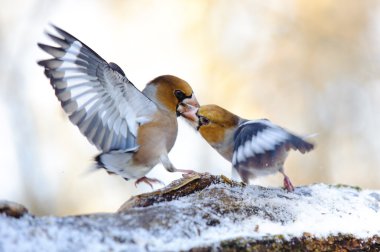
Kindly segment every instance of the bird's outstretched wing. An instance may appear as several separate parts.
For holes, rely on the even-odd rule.
[[[108,63],[82,42],[60,28],[53,26],[56,35],[47,32],[48,37],[58,45],[58,47],[42,44],[37,44],[41,49],[54,57],[52,59],[42,60],[37,63],[45,68],[45,75],[50,78],[50,82],[64,110],[69,116],[71,122],[75,124],[91,143],[104,152],[112,150],[122,150],[136,147],[137,128],[140,124],[148,121],[157,109],[156,105],[136,88],[125,76],[121,68],[114,63]]]
[[[276,125],[267,120],[263,119],[264,120],[247,121],[241,124],[235,133],[234,138],[235,142],[232,162],[234,167],[237,168],[241,165],[251,164],[258,168],[272,165],[278,155],[281,155],[280,151],[292,149],[299,150],[302,154],[314,148],[313,144],[312,144]]]

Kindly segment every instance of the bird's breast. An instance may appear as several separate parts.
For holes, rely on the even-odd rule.
[[[223,136],[225,136],[219,140],[221,141],[217,142],[209,142],[212,147],[227,160],[230,162],[232,161],[234,144],[234,140],[233,138],[234,132],[231,128],[230,130],[225,130]]]
[[[139,144],[139,149],[134,158],[136,163],[141,163],[146,162],[151,163],[154,167],[159,161],[160,157],[163,153],[167,153],[171,150],[174,145],[177,136],[178,128],[176,116],[171,116],[164,113],[160,113],[160,114],[154,117],[153,120],[142,125],[138,128],[137,141],[138,146]]]

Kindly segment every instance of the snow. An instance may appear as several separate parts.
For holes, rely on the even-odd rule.
[[[0,214],[0,251],[138,251],[173,251],[217,244],[221,241],[241,237],[263,239],[279,234],[287,239],[301,236],[306,232],[318,237],[326,237],[330,235],[351,234],[358,238],[367,238],[380,234],[380,191],[360,190],[349,187],[336,187],[322,184],[318,184],[296,188],[292,194],[278,188],[265,188],[257,186],[233,187],[223,184],[215,184],[205,189],[169,202],[161,202],[148,207],[128,209],[124,214],[103,214],[61,217],[35,217],[27,215],[19,219],[11,218]]]

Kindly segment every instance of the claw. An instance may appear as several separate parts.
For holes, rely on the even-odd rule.
[[[153,185],[151,184],[155,183],[158,183],[162,185],[166,185],[163,182],[157,179],[153,178],[148,178],[144,176],[140,178],[135,181],[135,186],[136,188],[138,184],[143,182],[147,184],[153,189]]]

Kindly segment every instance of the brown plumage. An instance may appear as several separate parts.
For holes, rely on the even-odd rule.
[[[190,86],[187,82],[177,77],[170,75],[166,75],[164,76],[160,76],[151,81],[151,85],[156,88],[156,99],[164,106],[169,110],[173,112],[177,110],[178,103],[178,99],[175,97],[174,92],[175,90],[179,90],[183,92],[184,96],[189,97],[194,93]],[[168,94],[174,94],[169,96]]]
[[[212,145],[219,145],[224,142],[225,136],[231,134],[232,130],[239,124],[240,118],[237,116],[222,108],[215,105],[205,105],[200,107],[198,111],[198,115],[207,119],[211,122],[203,125],[198,130],[205,139]]]

